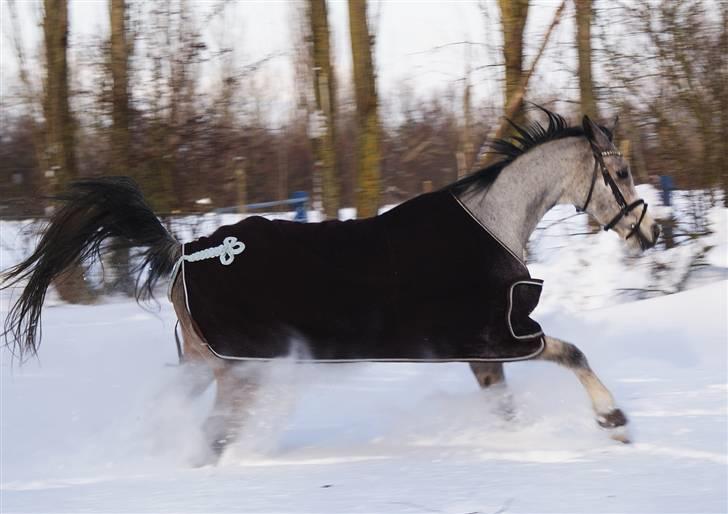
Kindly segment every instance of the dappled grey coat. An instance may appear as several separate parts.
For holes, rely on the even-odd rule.
[[[221,244],[226,237],[234,236],[246,246],[230,265],[222,265],[218,258],[183,263],[183,275],[188,307],[200,336],[216,355],[228,358],[263,359],[291,355],[303,359],[344,361],[349,360],[410,360],[443,361],[516,360],[536,356],[544,349],[541,327],[528,317],[538,302],[542,282],[531,279],[525,265],[480,225],[449,191],[445,190],[416,197],[384,214],[369,219],[305,224],[251,217],[184,245],[185,256]]]

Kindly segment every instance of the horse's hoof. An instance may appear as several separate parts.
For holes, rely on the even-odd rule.
[[[512,394],[507,392],[499,399],[495,408],[495,412],[500,418],[509,423],[514,422],[517,418],[517,411]]]
[[[190,459],[190,465],[194,468],[198,468],[210,466],[214,467],[219,465],[227,443],[226,439],[218,439],[209,444],[206,449],[201,452]]]
[[[605,414],[599,414],[597,417],[597,422],[601,428],[608,430],[610,438],[621,443],[628,444],[631,442],[626,425],[627,425],[628,420],[624,413],[619,409],[615,409],[610,412]]]
[[[610,438],[616,441],[620,442],[624,444],[629,444],[632,442],[629,436],[629,434],[626,426],[621,426],[623,427],[619,427],[608,429]]]
[[[199,455],[194,457],[190,459],[189,463],[192,468],[214,467],[219,464],[221,455],[215,452],[210,449],[203,455]]]
[[[621,427],[627,424],[628,421],[626,416],[624,414],[620,409],[615,409],[610,412],[605,414],[598,414],[597,419],[598,424],[603,428],[609,429],[614,428]]]

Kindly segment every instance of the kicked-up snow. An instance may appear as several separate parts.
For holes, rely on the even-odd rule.
[[[177,394],[179,376],[172,334],[173,312],[165,302],[160,314],[147,313],[128,301],[86,307],[59,305],[46,308],[40,359],[18,368],[3,351],[1,386],[2,390],[0,508],[1,512],[162,512],[361,513],[628,512],[727,512],[728,383],[726,357],[728,282],[722,281],[673,295],[592,310],[580,315],[549,308],[539,319],[547,332],[579,344],[629,417],[633,445],[618,444],[596,425],[585,394],[572,374],[549,363],[516,363],[506,366],[515,413],[505,414],[506,396],[502,391],[480,391],[465,364],[296,365],[286,361],[271,364],[245,433],[216,466],[194,467],[205,449],[199,427],[212,402],[213,388],[193,402]]]

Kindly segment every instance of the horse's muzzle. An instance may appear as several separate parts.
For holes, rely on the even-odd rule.
[[[653,223],[650,229],[651,234],[652,238],[651,240],[646,237],[640,229],[637,230],[636,233],[638,239],[642,250],[646,250],[655,246],[659,238],[661,231],[660,227],[658,223]]]
[[[653,246],[655,245],[658,240],[661,231],[660,227],[658,223],[654,223],[651,228],[653,239]]]

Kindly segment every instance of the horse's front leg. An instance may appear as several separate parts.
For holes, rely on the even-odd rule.
[[[605,429],[613,429],[612,438],[624,442],[629,442],[624,430],[613,430],[626,425],[628,421],[623,412],[616,407],[614,399],[611,393],[603,384],[589,366],[588,362],[583,352],[574,345],[546,335],[545,339],[546,345],[544,350],[536,359],[550,361],[568,368],[573,371],[586,390],[589,396],[596,415],[598,424]]]
[[[489,362],[470,362],[470,367],[480,387],[484,389],[499,384],[505,384],[505,378],[503,364],[497,362],[493,363]]]

